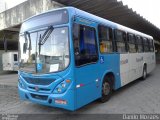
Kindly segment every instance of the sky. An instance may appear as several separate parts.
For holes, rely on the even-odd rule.
[[[160,5],[159,7],[160,3],[160,0],[119,0],[117,1],[121,1],[125,4],[123,5],[127,5],[142,16],[149,21],[155,25],[159,28],[160,28]],[[0,0],[1,1],[2,1],[6,2],[7,6],[7,8],[9,8],[13,7],[18,4],[23,2],[27,0]]]

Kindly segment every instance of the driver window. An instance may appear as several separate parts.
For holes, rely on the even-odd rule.
[[[73,37],[74,43],[73,41],[74,45],[75,61],[76,66],[80,66],[86,64],[96,62],[98,59],[97,47],[96,40],[96,33],[95,28],[94,28],[87,26],[76,24],[74,24]]]

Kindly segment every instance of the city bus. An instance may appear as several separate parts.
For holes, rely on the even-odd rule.
[[[98,100],[103,103],[109,100],[112,94],[112,92],[133,81],[139,78],[146,79],[147,75],[155,68],[155,50],[153,37],[110,21],[91,14],[73,7],[65,7],[46,12],[32,17],[24,21],[21,27],[19,38],[19,55],[18,88],[20,98],[35,103],[55,107],[61,108],[73,111],[78,109],[85,105],[89,104],[93,101]]]

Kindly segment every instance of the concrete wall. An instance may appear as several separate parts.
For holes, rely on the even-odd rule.
[[[44,12],[48,10],[53,9],[64,6],[56,2],[52,2],[52,0],[28,0],[23,3],[19,4],[19,5],[12,8],[8,10],[1,13],[0,14],[0,30],[1,30],[15,26],[20,24],[26,19],[34,15],[36,15],[40,13]]]

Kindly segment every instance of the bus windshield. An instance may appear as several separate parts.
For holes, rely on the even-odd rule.
[[[20,38],[19,42],[20,46],[20,51],[19,62],[20,70],[27,72],[34,73],[47,73],[61,71],[65,69],[68,66],[69,62],[69,50],[68,31],[68,27],[64,27],[54,28],[48,27],[48,29],[43,30],[30,33],[20,35]]]

